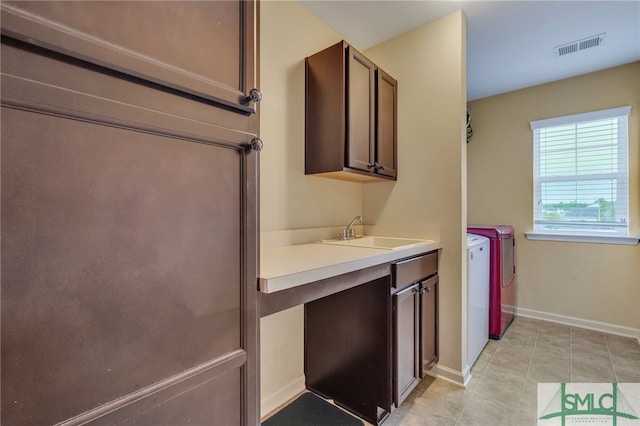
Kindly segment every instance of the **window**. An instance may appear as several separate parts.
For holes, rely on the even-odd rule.
[[[623,107],[531,122],[534,146],[534,233],[549,234],[627,237],[629,232],[628,221],[628,138],[627,125],[631,107]]]

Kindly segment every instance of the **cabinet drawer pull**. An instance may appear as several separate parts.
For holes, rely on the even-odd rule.
[[[404,289],[393,294],[393,296],[398,296],[402,295],[406,293],[418,293],[422,290],[421,289],[419,284],[414,284],[416,285],[412,285],[407,288]]]

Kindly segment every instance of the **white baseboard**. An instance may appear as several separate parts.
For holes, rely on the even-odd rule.
[[[515,313],[519,316],[571,326],[608,333],[621,336],[633,338],[640,340],[640,329],[601,322],[562,315],[529,309],[516,307]]]
[[[305,384],[305,376],[302,375],[272,394],[261,400],[261,417],[263,417],[295,397],[306,389]]]
[[[469,377],[467,372],[467,377],[460,371],[456,370],[443,366],[437,365],[428,372],[429,375],[448,381],[459,386],[465,387],[464,386]]]
[[[469,365],[465,365],[465,366],[462,371],[461,374],[464,386],[466,387],[470,378],[471,378],[471,368]]]

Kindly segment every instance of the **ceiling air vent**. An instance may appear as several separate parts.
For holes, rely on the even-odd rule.
[[[578,52],[584,50],[595,47],[597,47],[603,44],[606,33],[602,33],[597,35],[558,46],[554,47],[554,56],[557,57]]]

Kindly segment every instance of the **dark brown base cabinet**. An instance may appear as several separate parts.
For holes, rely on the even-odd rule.
[[[433,252],[398,261],[392,265],[393,282],[395,290],[393,295],[394,323],[394,403],[397,408],[415,387],[437,360],[437,310],[438,256],[437,252]]]
[[[410,258],[391,264],[389,275],[305,304],[305,372],[307,388],[324,397],[332,399],[339,405],[374,424],[382,424],[391,411],[399,406],[437,360],[437,252]]]

